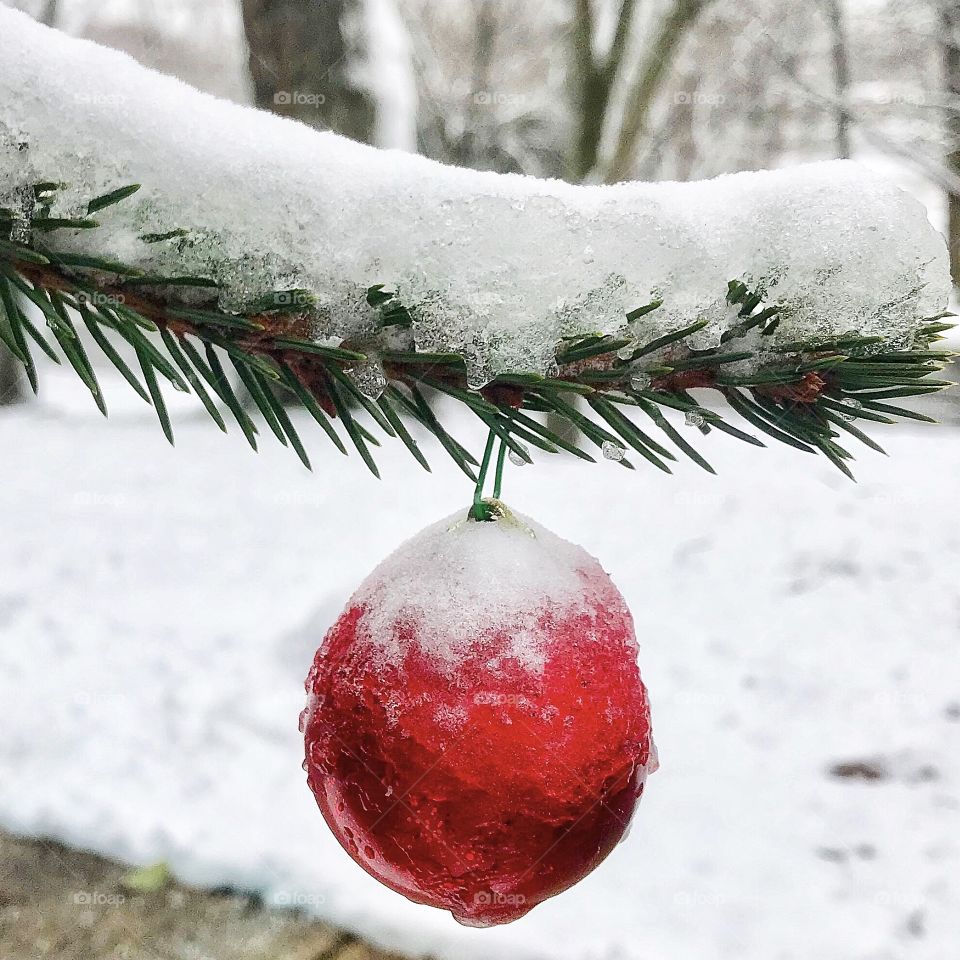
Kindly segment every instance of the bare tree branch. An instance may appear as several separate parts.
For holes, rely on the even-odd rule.
[[[675,0],[671,9],[661,22],[659,30],[648,45],[649,53],[628,93],[624,112],[613,156],[604,173],[604,180],[609,183],[627,179],[630,175],[637,147],[647,128],[650,111],[663,79],[672,63],[681,42],[710,0]]]
[[[924,173],[928,178],[950,194],[960,196],[960,170],[953,170],[941,160],[928,154],[915,143],[898,143],[883,133],[844,103],[810,88],[801,78],[790,58],[784,56],[776,39],[760,25],[759,32],[767,41],[769,53],[783,73],[808,99],[834,111],[842,111],[851,126],[855,124],[863,138],[887,154],[899,157]],[[960,21],[960,11],[956,15]]]
[[[832,53],[835,97],[839,103],[845,104],[849,85],[849,64],[841,0],[824,0],[824,7],[832,37]],[[835,113],[835,125],[836,150],[838,157],[846,159],[851,156],[850,133],[850,118],[845,110],[839,108]]]
[[[37,16],[37,20],[47,26],[56,27],[57,23],[59,8],[59,0],[46,0]]]
[[[599,60],[594,53],[594,20],[590,0],[575,0],[574,27],[572,31],[575,93],[574,97],[577,114],[573,157],[570,166],[570,178],[578,182],[584,180],[596,166],[602,136],[609,108],[611,93],[623,61],[635,10],[635,0],[622,0],[611,45],[605,56]]]

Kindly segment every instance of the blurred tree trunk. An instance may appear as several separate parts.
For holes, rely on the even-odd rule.
[[[567,178],[576,183],[588,179],[595,170],[609,110],[611,95],[622,65],[636,5],[634,0],[620,0],[615,29],[609,48],[604,55],[595,51],[595,21],[592,0],[573,0],[573,27],[571,33],[571,93],[574,115],[574,132],[567,162]],[[549,429],[568,441],[576,443],[581,433],[571,421],[554,413],[547,413],[544,422]]]
[[[55,27],[58,13],[59,0],[45,0],[37,17],[39,22],[51,27]]]
[[[949,169],[956,175],[960,176],[960,118],[954,106],[960,101],[960,4],[951,0],[944,0],[941,12],[944,86],[951,108],[947,113],[947,129],[950,151],[946,159]],[[948,244],[951,273],[955,287],[960,285],[960,197],[953,190],[948,193]]]
[[[636,7],[635,0],[621,0],[613,36],[606,54],[599,54],[595,48],[595,24],[593,0],[573,0],[573,27],[571,31],[571,81],[574,118],[574,132],[567,163],[567,178],[576,183],[586,180],[596,171],[602,140],[608,117],[612,92],[623,65]],[[544,422],[549,429],[569,442],[577,442],[581,433],[572,422],[555,413],[547,413]]]
[[[574,182],[581,182],[589,176],[596,166],[614,83],[620,71],[635,10],[635,0],[621,0],[615,31],[607,55],[598,58],[594,48],[594,21],[592,0],[573,0],[572,57],[572,78],[575,130],[568,167],[568,177]]]
[[[490,159],[486,154],[486,138],[479,136],[481,128],[488,120],[490,109],[484,109],[481,99],[492,94],[492,65],[497,37],[497,25],[495,3],[490,0],[479,0],[475,7],[472,76],[471,82],[474,95],[467,108],[466,122],[460,137],[449,144],[449,159],[454,165],[482,169],[488,169]]]
[[[351,46],[343,27],[350,17],[359,18],[362,14],[362,0],[242,0],[242,13],[249,50],[249,64],[257,106],[294,118],[317,128],[328,129],[362,142],[369,142],[373,135],[376,115],[375,106],[367,91],[360,86],[351,68],[358,54]]]
[[[364,0],[242,0],[242,13],[249,54],[249,67],[257,106],[321,129],[328,130],[364,143],[373,142],[376,126],[376,107],[368,91],[359,85],[353,65],[358,55],[344,29],[349,17],[360,22]],[[253,404],[253,399],[244,387],[240,392],[245,407]],[[284,402],[293,402],[288,392],[275,388],[275,394]]]
[[[835,114],[835,148],[838,158],[849,159],[851,155],[849,106],[847,102],[849,83],[849,61],[842,6],[842,0],[824,0],[827,18],[831,34],[834,81],[834,91],[837,107]]]
[[[658,31],[647,45],[646,57],[627,93],[626,103],[613,155],[604,172],[604,180],[609,183],[617,182],[630,178],[638,146],[647,131],[650,111],[673,62],[682,41],[710,0],[674,0],[671,8],[663,18]]]

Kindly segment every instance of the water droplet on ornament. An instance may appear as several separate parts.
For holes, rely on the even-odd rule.
[[[652,383],[652,377],[648,374],[644,372],[637,372],[632,375],[630,380],[631,386],[634,390],[641,391],[649,389]]]
[[[702,413],[694,410],[686,412],[685,419],[685,425],[699,429],[705,425],[706,421]]]
[[[309,763],[307,759],[305,758],[302,763],[302,768],[304,772],[307,772],[309,768]]]
[[[363,851],[365,856],[369,859],[375,859],[375,852],[373,848],[369,845],[365,845]]]
[[[862,408],[862,403],[858,400],[854,399],[844,400],[844,405],[849,409],[840,413],[841,418],[845,421],[849,422],[857,419],[857,414]]]
[[[605,440],[602,445],[601,449],[603,457],[606,459],[619,462],[623,460],[626,452],[624,447],[620,444],[613,441]]]
[[[660,767],[658,751],[655,743],[651,737],[649,758],[645,766],[645,775],[648,776],[658,771]]]
[[[517,451],[511,448],[508,453],[509,461],[516,466],[524,466],[529,462],[521,456]]]

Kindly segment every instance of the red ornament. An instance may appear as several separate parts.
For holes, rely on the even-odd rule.
[[[325,638],[307,679],[308,705],[303,715],[308,783],[331,830],[349,854],[374,877],[411,900],[449,910],[460,923],[483,926],[512,921],[589,874],[622,838],[655,759],[647,697],[638,671],[632,618],[621,595],[595,558],[527,520],[500,509],[496,521],[464,521],[461,514],[433,526],[405,544],[369,576]]]

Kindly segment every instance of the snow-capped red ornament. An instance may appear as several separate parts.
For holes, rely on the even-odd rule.
[[[592,872],[623,836],[649,771],[656,768],[647,695],[638,670],[632,618],[621,595],[598,562],[585,551],[490,500],[492,521],[465,520],[461,513],[433,525],[403,545],[365,580],[326,636],[307,679],[308,703],[302,717],[308,782],[328,825],[348,853],[374,877],[411,900],[449,910],[460,923],[483,926],[512,921]]]

